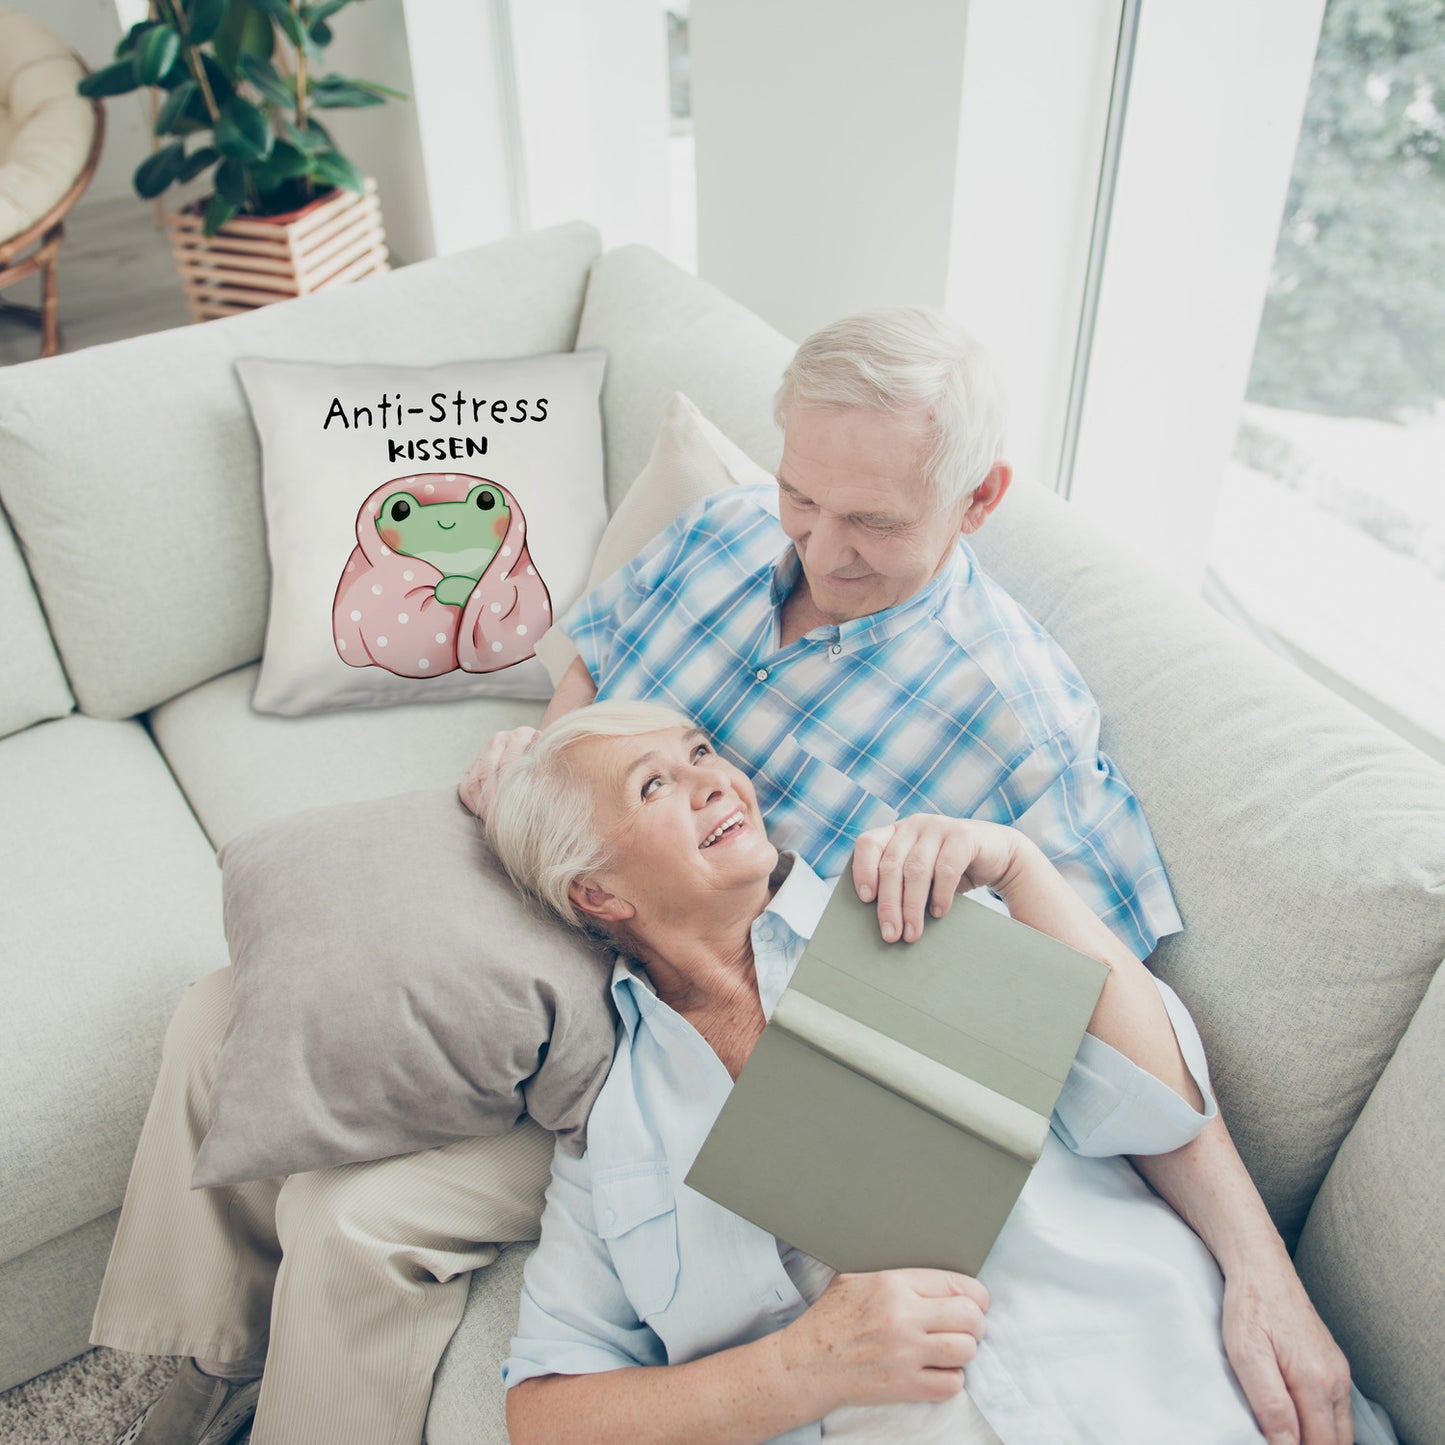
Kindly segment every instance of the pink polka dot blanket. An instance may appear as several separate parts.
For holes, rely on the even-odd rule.
[[[595,351],[419,368],[335,365],[244,359],[235,363],[260,438],[271,591],[265,646],[253,699],[255,710],[291,715],[346,708],[484,697],[545,699],[552,686],[536,644],[583,590],[607,519],[599,397],[606,356]]]

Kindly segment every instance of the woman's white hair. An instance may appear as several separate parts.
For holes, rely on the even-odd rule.
[[[939,313],[913,307],[882,310],[845,318],[805,338],[785,372],[773,406],[776,422],[785,427],[788,412],[795,407],[865,409],[926,416],[924,480],[939,508],[950,506],[972,493],[1003,455],[1006,412],[1002,388],[986,350],[974,339]]]
[[[596,828],[593,790],[568,761],[568,752],[578,743],[593,737],[635,736],[679,727],[692,729],[692,721],[664,705],[642,701],[610,701],[579,708],[548,725],[527,751],[498,771],[486,823],[487,838],[515,885],[575,927],[596,931],[591,921],[575,907],[569,895],[570,885],[608,866],[610,851]]]

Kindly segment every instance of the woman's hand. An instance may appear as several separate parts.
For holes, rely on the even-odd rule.
[[[940,1401],[956,1396],[963,1388],[963,1369],[972,1362],[985,1332],[984,1314],[990,1302],[986,1288],[970,1276],[934,1269],[915,1268],[836,1276],[812,1307],[780,1333],[779,1344],[784,1370],[817,1388],[821,1415],[841,1405],[860,1406],[911,1401]]]
[[[1024,853],[1035,846],[1015,829],[996,824],[922,813],[860,835],[853,857],[853,879],[859,898],[868,903],[876,897],[882,937],[887,941],[915,941],[921,934],[926,911],[936,918],[947,913],[957,892],[977,887],[992,887],[1002,892],[1010,885]]]
[[[527,750],[539,735],[538,730],[528,725],[493,735],[467,770],[458,788],[459,795],[464,804],[484,822],[491,804],[496,775],[501,766]]]

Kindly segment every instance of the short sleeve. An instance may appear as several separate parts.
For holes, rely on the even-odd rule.
[[[631,560],[578,600],[561,621],[561,626],[576,647],[595,682],[599,683],[615,664],[614,653],[632,616],[671,572],[687,548],[695,526],[715,498],[707,497],[687,510],[656,536]]]
[[[1142,960],[1148,957],[1160,939],[1183,928],[1164,868],[1138,798],[1116,766],[1098,747],[1098,712],[1092,703],[1065,728],[1037,748],[1014,769],[1002,789],[1009,820],[1034,841],[1103,922]]]
[[[559,1147],[554,1153],[552,1181],[547,1192],[539,1245],[526,1264],[517,1332],[501,1374],[508,1390],[527,1379],[553,1374],[574,1375],[598,1373],[631,1366],[666,1364],[665,1350],[655,1333],[640,1321],[624,1293],[595,1222],[589,1159],[576,1159]]]
[[[1091,1157],[1164,1154],[1179,1148],[1193,1140],[1217,1114],[1202,1043],[1186,1006],[1166,984],[1155,978],[1185,1063],[1205,1103],[1204,1112],[1196,1111],[1175,1091],[1109,1045],[1087,1033],[1067,1078],[1051,1122],[1054,1132],[1074,1153]]]

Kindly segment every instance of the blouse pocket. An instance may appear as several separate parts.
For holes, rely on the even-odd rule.
[[[609,1170],[594,1179],[593,1193],[598,1234],[606,1243],[620,1282],[640,1318],[646,1320],[666,1309],[675,1297],[679,1274],[679,1258],[676,1204],[668,1164],[661,1162]]]

